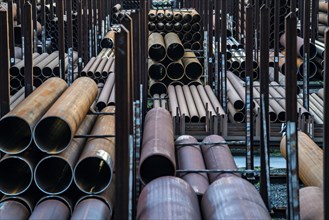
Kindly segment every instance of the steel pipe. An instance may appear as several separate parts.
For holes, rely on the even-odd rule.
[[[115,72],[111,70],[114,70],[115,64],[115,58],[110,57],[108,61],[104,67],[101,74],[103,78],[108,77],[108,76],[110,72]]]
[[[0,150],[8,154],[16,154],[20,153],[24,151],[31,145],[32,141],[32,131],[36,124],[45,113],[55,102],[58,97],[64,92],[67,87],[66,82],[59,78],[52,78],[44,82],[40,87],[39,87],[29,96],[11,111],[0,120]]]
[[[0,202],[1,209],[0,210],[0,215],[1,219],[7,219],[24,220],[28,219],[30,215],[30,212],[28,208],[22,203],[18,201],[12,200],[8,200]]]
[[[180,59],[184,56],[184,48],[177,34],[170,32],[172,33],[167,33],[164,38],[166,47],[166,51],[167,55],[170,60],[176,61]]]
[[[211,184],[202,199],[201,204],[201,208],[203,212],[205,220],[206,219],[266,219],[270,220],[271,218],[265,205],[263,201],[256,188],[250,183],[248,181],[236,176],[232,175],[220,179]]]
[[[137,211],[137,219],[201,219],[201,214],[199,208],[198,200],[196,195],[190,185],[183,180],[179,178],[175,177],[161,177],[154,180],[145,186],[142,191],[139,197]]]
[[[45,157],[38,163],[34,172],[34,179],[36,184],[41,191],[53,195],[62,193],[66,191],[70,186],[73,180],[73,170],[82,151],[86,140],[85,138],[74,138],[71,143],[64,152],[57,155],[47,156]],[[92,115],[87,115],[85,119],[84,119],[76,133],[76,135],[83,135],[88,134],[94,124],[96,117]]]
[[[192,95],[192,94],[188,85],[184,85],[183,87],[184,95],[187,105],[188,110],[190,115],[190,121],[193,122],[199,122],[200,120],[197,109],[194,102]]]
[[[176,171],[175,151],[172,119],[170,113],[166,110],[162,108],[152,108],[147,114],[145,118],[144,127],[144,132],[142,146],[139,172],[142,183],[146,184],[155,179],[162,176],[174,176]]]
[[[167,71],[165,67],[162,63],[157,62],[151,59],[149,59],[148,62],[148,76],[152,79],[156,81],[160,81],[164,79],[167,73]],[[176,71],[178,67],[174,66],[177,68],[175,69]]]
[[[245,102],[241,98],[237,92],[234,87],[228,79],[227,82],[227,93],[229,101],[232,103],[233,107],[239,111],[243,110],[245,107]]]
[[[218,114],[217,113],[215,109],[213,107],[211,102],[206,93],[205,89],[203,85],[199,85],[198,87],[197,85],[197,89],[203,104],[204,108],[209,111],[210,116],[214,116]]]
[[[115,137],[106,137],[104,138],[100,138],[88,139],[86,144],[74,169],[74,181],[78,188],[85,193],[90,194],[97,194],[103,192],[111,184],[115,160],[114,156],[115,150]],[[98,116],[97,120],[91,132],[91,135],[114,135],[115,131],[114,125],[115,123],[115,115],[102,115]],[[102,112],[107,113],[115,113],[115,107],[105,107]]]
[[[167,87],[164,83],[160,82],[157,82],[153,80],[150,80],[149,83],[149,91],[148,91],[150,96],[152,97],[154,94],[158,94],[167,93]]]
[[[152,33],[149,35],[148,42],[148,53],[150,58],[156,61],[162,61],[166,56],[166,46],[162,35],[158,33]]]
[[[194,85],[190,85],[192,86],[189,86],[194,102],[198,112],[200,122],[204,123],[206,120],[206,111],[199,93],[196,86]],[[171,102],[170,98],[169,99]]]
[[[110,74],[106,81],[106,82],[102,90],[98,99],[97,98],[97,102],[96,106],[98,111],[102,111],[107,105],[111,92],[113,89],[114,84],[115,80],[115,74],[111,73],[113,74]]]
[[[109,59],[108,58],[104,58],[104,56],[96,69],[94,73],[95,78],[98,79],[102,77],[102,74],[103,70],[107,63]]]
[[[54,71],[55,67],[59,68],[59,57],[58,57],[51,62],[46,65],[48,66],[45,66],[42,70],[42,75],[45,77],[56,76],[60,77],[58,73],[58,75],[54,74]],[[65,54],[65,59],[67,56],[67,54]]]
[[[49,197],[47,197],[42,199],[37,205],[29,218],[31,220],[38,220],[42,219],[46,220],[55,219],[69,219],[71,215],[71,211],[69,206],[66,201],[61,200],[57,198]]]
[[[115,85],[113,85],[113,90],[112,88],[111,94],[108,101],[108,106],[115,106]]]
[[[25,74],[20,74],[20,71],[23,66],[24,68],[25,62],[26,61],[22,60],[21,61],[17,63],[13,66],[10,69],[10,75],[13,77],[18,77],[19,75],[23,75]],[[33,53],[32,58],[34,60],[39,56],[41,55],[38,53]]]
[[[298,172],[299,177],[306,186],[314,186],[323,187],[323,150],[306,134],[302,132],[298,132],[298,168],[299,174]],[[280,150],[282,155],[286,158],[286,136],[284,136],[280,143]]]
[[[203,68],[201,64],[197,58],[194,52],[185,52],[182,60],[185,68],[185,74],[190,80],[194,80],[199,78],[202,74],[203,72]]]
[[[115,34],[116,32],[114,30],[110,30],[104,37],[101,41],[100,43],[100,47],[103,48],[114,48]]]
[[[169,79],[174,80],[179,80],[183,78],[184,74],[184,68],[183,64],[181,60],[177,60],[179,61],[174,61],[170,63],[169,64],[167,67],[167,75]]]
[[[153,99],[153,108],[157,108],[161,107],[159,97],[160,99],[160,95],[158,94],[154,94],[153,97],[154,101]]]
[[[44,54],[40,54],[40,56],[38,56],[34,59],[33,60],[33,64],[36,65],[41,62],[49,56],[49,54],[47,53],[42,53]],[[20,76],[24,77],[25,73],[24,72],[25,66],[22,66],[20,70]]]
[[[300,212],[300,219],[303,220],[308,220],[315,219],[322,220],[324,219],[324,215],[323,194],[323,190],[318,187],[311,186],[307,187],[304,187],[299,190]]]
[[[297,36],[297,53],[302,59],[304,56],[304,39],[300,37]],[[317,53],[316,46],[312,43],[309,44],[310,48],[310,49],[308,57],[310,60],[314,58],[315,57]],[[286,35],[285,33],[281,35],[280,40],[280,44],[286,48]]]
[[[190,122],[191,120],[188,108],[184,95],[182,88],[182,86],[178,85],[176,85],[175,88],[177,98],[179,107],[180,115],[184,115],[185,119],[185,122]]]
[[[171,113],[172,117],[173,117],[177,116],[178,104],[175,88],[173,85],[169,85],[168,88],[169,105],[169,110]]]
[[[234,107],[232,103],[230,102],[227,103],[227,104],[229,116],[230,117],[230,121],[237,123],[241,123],[244,122],[245,118],[245,114],[241,111],[239,111],[235,108]]]
[[[219,102],[219,101],[213,91],[209,85],[206,85],[204,88],[206,92],[209,99],[210,100],[213,107],[217,114],[221,115],[225,115],[225,113],[220,103]]]
[[[85,77],[81,77],[76,80],[73,83],[54,104],[47,112],[38,123],[34,129],[33,136],[37,147],[42,151],[51,154],[56,154],[65,150],[71,142],[73,137],[96,97],[97,93],[97,85],[92,79]]]

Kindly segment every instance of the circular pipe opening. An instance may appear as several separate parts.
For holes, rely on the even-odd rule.
[[[43,72],[43,76],[48,77],[50,77],[52,74],[52,69],[50,67],[46,67],[41,71]]]
[[[201,48],[201,46],[199,42],[194,42],[191,47],[193,51],[194,50],[200,50]]]
[[[200,41],[201,39],[201,34],[197,32],[198,33],[194,33],[192,37],[193,41]]]
[[[113,43],[112,39],[108,38],[104,38],[103,40],[102,38],[101,44],[101,48],[112,48],[113,47]]]
[[[150,58],[156,61],[160,61],[164,59],[166,55],[166,51],[164,47],[162,45],[158,44],[155,44],[151,46],[148,52],[149,52],[149,54]]]
[[[269,116],[270,122],[274,122],[277,121],[277,117],[278,118],[276,113],[274,112],[269,112]]]
[[[231,62],[231,67],[234,69],[239,69],[240,67],[240,63],[238,61],[235,61]]]
[[[149,74],[150,78],[151,78],[155,80],[162,80],[166,75],[166,70],[164,66],[160,63],[156,63],[150,66],[148,72],[149,70]]]
[[[181,79],[184,75],[184,67],[179,63],[174,63],[176,62],[169,64],[169,66],[167,68],[167,74],[169,78],[173,80],[177,80]]]
[[[245,106],[243,101],[242,100],[238,100],[234,102],[233,105],[235,109],[240,110],[244,109]]]
[[[96,157],[89,157],[80,161],[76,166],[74,172],[74,180],[78,188],[82,191],[89,194],[95,194],[103,192],[107,188],[111,182],[112,178],[112,168],[107,162],[100,158]]]
[[[0,150],[8,154],[15,154],[20,153],[27,149],[30,145],[32,142],[32,133],[31,129],[29,125],[24,119],[14,116],[4,117],[0,122]]]
[[[69,124],[64,120],[58,117],[52,116],[41,119],[34,129],[34,139],[37,146],[41,151],[51,154],[59,153],[65,150],[70,143],[73,135]]]
[[[0,162],[0,191],[5,194],[8,195],[18,195],[26,191],[32,183],[33,179],[33,172],[32,168],[28,163],[28,162],[23,159],[19,157],[14,156],[12,157],[8,157],[4,159]]]
[[[154,94],[164,94],[162,93],[166,94],[167,93],[167,89],[166,85],[160,82],[155,82],[157,83],[152,84],[149,89],[149,92],[152,97],[153,97]]]
[[[197,116],[192,116],[190,120],[192,123],[196,123],[199,122],[199,117]]]
[[[278,117],[278,121],[281,122],[285,122],[285,118],[286,114],[285,112],[279,112]]]
[[[34,175],[35,182],[39,189],[44,192],[50,194],[58,194],[62,193],[68,189],[71,184],[73,180],[73,171],[71,167],[66,160],[60,157],[55,156],[51,156],[45,158],[40,161],[36,167]]]
[[[236,115],[235,113],[233,117],[236,122],[241,123],[244,121],[245,117],[245,115],[243,113],[239,112],[236,113]]]
[[[184,48],[181,44],[177,43],[173,43],[169,45],[167,51],[167,56],[172,60],[178,60],[182,58],[184,54]]]
[[[20,72],[18,68],[14,66],[10,68],[10,75],[14,77],[15,77],[19,76],[19,72]]]
[[[140,169],[140,176],[143,183],[146,184],[155,179],[162,176],[174,176],[175,174],[175,168],[171,161],[167,158],[161,155],[154,155],[145,159],[142,163]]]
[[[189,63],[185,68],[186,68],[185,74],[186,72],[186,76],[190,79],[198,79],[202,74],[202,67],[199,63],[195,62],[191,62],[193,63]]]

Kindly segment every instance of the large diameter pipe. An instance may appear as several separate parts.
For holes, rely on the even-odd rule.
[[[167,55],[171,60],[176,61],[180,59],[184,56],[184,48],[181,42],[181,41],[176,33],[170,32],[171,33],[167,33],[164,38],[166,47]]]
[[[85,193],[90,194],[95,194],[103,192],[110,184],[112,179],[113,172],[115,160],[114,156],[115,150],[115,137],[107,137],[105,138],[94,138],[88,139],[86,144],[74,169],[74,180],[79,189]],[[115,107],[110,106],[103,109],[103,113],[112,113],[112,115],[104,115],[98,116],[97,120],[91,132],[91,135],[115,135],[115,116],[113,115],[115,112]]]
[[[110,74],[106,81],[106,82],[103,88],[97,101],[96,108],[97,106],[98,111],[102,111],[107,105],[111,92],[113,89],[115,78],[115,74],[113,73],[111,74]]]
[[[140,167],[139,173],[142,182],[146,184],[155,179],[162,176],[174,176],[176,171],[175,149],[174,142],[174,137],[172,119],[170,113],[166,110],[162,108],[153,108],[147,113],[144,124],[144,131],[141,154]]]
[[[65,192],[70,186],[73,180],[73,170],[82,151],[86,140],[85,138],[74,138],[71,143],[66,150],[59,154],[45,157],[39,162],[35,170],[34,175],[34,179],[36,184],[40,190],[46,193],[56,195]],[[88,134],[92,127],[95,121],[96,117],[88,114],[81,124],[77,131],[76,135],[84,135]]]
[[[183,91],[181,85],[176,85],[175,88],[178,102],[180,113],[182,116],[183,114],[185,118],[185,122],[190,122],[191,119],[190,116],[188,108]]]
[[[201,219],[201,216],[197,197],[190,185],[183,180],[179,178],[175,177],[162,177],[154,180],[145,186],[141,193],[139,197],[137,211],[137,219],[196,219],[194,220]]]
[[[46,197],[36,206],[28,220],[37,220],[44,219],[42,220],[59,219],[69,219],[71,215],[70,207],[68,205],[65,201],[58,199],[50,197],[48,198]]]
[[[208,97],[211,102],[213,107],[217,114],[218,113],[220,115],[225,115],[225,113],[221,105],[218,100],[218,99],[209,85],[207,85],[204,87]]]
[[[179,80],[183,78],[184,74],[184,68],[183,64],[181,60],[176,61],[172,62],[167,66],[167,75],[169,79],[174,80]]]
[[[115,35],[116,32],[114,30],[110,30],[104,37],[101,41],[100,44],[101,48],[112,48],[114,47]]]
[[[302,58],[304,57],[304,39],[300,37],[297,36],[297,51],[296,51],[298,55]],[[312,43],[309,44],[310,50],[308,56],[310,60],[314,58],[316,58],[315,57],[317,53],[316,46]],[[281,35],[280,40],[280,44],[286,48],[286,35],[285,33]]]
[[[300,219],[303,220],[309,220],[313,219],[322,220],[324,219],[324,215],[323,194],[323,189],[322,189],[318,187],[311,186],[307,187],[303,187],[303,188],[299,190],[300,211]]]
[[[30,212],[28,208],[22,203],[18,201],[12,200],[7,200],[0,202],[0,218],[3,219],[8,219],[14,220],[12,219],[19,220],[25,220],[29,218],[30,214]]]
[[[216,135],[211,135],[204,138],[203,143],[206,143],[201,147],[203,154],[203,155],[207,169],[230,170],[237,170],[237,167],[234,160],[230,150],[228,146],[225,144],[210,144],[212,143],[225,142],[225,139],[223,137]],[[211,183],[221,178],[228,176],[234,175],[241,176],[238,174],[233,174],[235,173],[230,174],[226,173],[212,173],[210,174],[209,175],[209,179]]]
[[[164,79],[167,73],[167,71],[165,67],[162,63],[157,62],[151,59],[149,59],[148,62],[148,74],[150,78],[156,81],[160,81]]]
[[[205,219],[261,219],[265,220],[266,219],[270,220],[271,218],[267,209],[263,201],[256,188],[250,183],[248,181],[236,176],[227,176],[216,181],[212,184],[210,186],[203,197],[201,204],[201,208],[203,212]]]
[[[200,119],[199,118],[198,112],[193,99],[192,94],[188,85],[184,85],[183,87],[184,95],[187,105],[188,111],[189,111],[190,119],[191,122],[199,122]]]
[[[176,138],[175,144],[178,144],[176,148],[177,158],[178,164],[178,168],[182,170],[201,170],[205,169],[205,165],[200,147],[197,145],[193,145],[193,144],[185,146],[179,146],[181,144],[195,143],[199,142],[192,136],[188,135],[184,135]],[[180,176],[183,179],[192,187],[194,191],[198,196],[202,197],[208,188],[209,184],[208,176],[204,173],[181,173]]]
[[[193,99],[195,103],[195,105],[197,109],[200,121],[200,122],[204,123],[206,120],[206,111],[199,93],[196,86],[194,85],[190,85],[192,86],[189,86]]]
[[[55,102],[60,95],[64,92],[67,87],[67,85],[65,81],[59,78],[51,78],[46,81],[31,94],[14,109],[4,116],[0,121],[0,150],[8,154],[17,154],[22,152],[30,146],[32,142],[32,131],[35,125],[46,112]]]
[[[149,35],[148,42],[148,53],[150,58],[156,61],[162,61],[166,56],[166,46],[162,35],[158,33],[153,33]]]
[[[314,186],[323,187],[323,150],[306,134],[302,132],[298,132],[298,168],[299,174],[298,172],[299,177],[306,186]],[[284,136],[281,141],[280,146],[280,150],[282,155],[286,158],[286,136]]]
[[[197,58],[194,52],[185,52],[184,54],[184,58],[182,59],[185,69],[185,73],[187,77],[191,80],[193,80],[197,79],[202,75],[203,71],[202,65],[201,64]]]
[[[150,80],[149,83],[149,94],[151,97],[155,94],[158,94],[167,93],[167,86],[163,83],[159,81],[160,82],[153,81],[155,80]]]
[[[34,128],[33,137],[38,148],[42,151],[51,154],[56,154],[64,151],[71,142],[73,137],[81,123],[82,122],[96,97],[98,89],[96,84],[92,79],[85,77],[81,77],[76,80],[73,83],[61,96],[47,112]]]

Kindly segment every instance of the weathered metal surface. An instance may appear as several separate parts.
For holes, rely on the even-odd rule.
[[[300,219],[303,220],[312,219],[323,220],[324,218],[324,212],[323,191],[320,187],[308,186],[310,187],[305,187],[300,189],[299,191],[300,209]]]
[[[156,61],[161,61],[165,58],[166,54],[166,47],[163,36],[161,34],[157,33],[151,33],[153,34],[149,35],[148,42],[148,53],[150,58]]]
[[[201,214],[199,208],[198,200],[196,195],[192,188],[183,180],[179,178],[175,177],[161,177],[154,180],[145,186],[140,195],[138,202],[137,219],[201,219]]]
[[[0,218],[3,219],[21,220],[25,220],[29,218],[30,214],[30,212],[26,206],[20,202],[19,201],[11,200],[7,200],[9,201],[4,201],[0,202]]]
[[[197,79],[201,76],[203,72],[203,68],[201,64],[197,58],[194,52],[185,52],[182,60],[185,68],[185,74],[189,79],[193,80]]]
[[[31,220],[37,220],[44,219],[42,220],[59,219],[69,219],[71,215],[70,210],[67,203],[58,199],[52,198],[48,198],[39,203],[35,208],[29,218]]]

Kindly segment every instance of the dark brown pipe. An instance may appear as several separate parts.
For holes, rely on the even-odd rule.
[[[111,71],[111,69],[114,69],[115,65],[115,61],[114,63],[115,58],[111,57],[110,57],[107,62],[102,71],[102,77],[108,77],[108,76]],[[112,72],[114,72],[113,70]]]
[[[244,109],[245,105],[244,101],[241,98],[237,92],[234,87],[228,79],[227,82],[227,93],[229,101],[231,102],[234,108],[240,111]]]
[[[191,144],[186,146],[176,146],[177,158],[178,164],[178,168],[182,170],[200,170],[198,169],[204,170],[205,166],[201,150],[199,146]],[[209,185],[208,176],[203,173],[181,173],[180,176],[183,179],[192,187],[194,191],[198,196],[202,197],[206,191]],[[175,144],[180,144],[195,143],[199,142],[192,136],[188,135],[184,135],[176,138]]]
[[[186,23],[190,23],[191,22],[193,18],[191,12],[187,11],[181,11],[183,18],[183,22]]]
[[[69,219],[71,215],[70,209],[68,205],[65,201],[51,197],[47,198],[43,198],[41,202],[36,206],[28,220],[37,220],[44,219],[42,220],[59,219]]]
[[[113,85],[113,90],[112,88],[111,94],[108,101],[108,106],[115,106],[115,85]]]
[[[172,62],[167,66],[167,74],[169,79],[174,80],[179,80],[183,78],[184,74],[184,68],[183,64],[181,60],[176,61]]]
[[[110,74],[106,81],[106,82],[103,88],[97,101],[96,108],[97,106],[98,111],[102,111],[107,105],[111,92],[113,89],[114,84],[115,80],[115,74],[111,73],[113,74]]]
[[[19,220],[25,220],[29,218],[30,214],[30,212],[28,208],[22,203],[18,201],[12,200],[8,200],[0,202],[0,207],[1,207],[0,211],[0,215],[1,219]]]
[[[322,220],[324,219],[324,215],[323,194],[323,189],[322,189],[318,187],[311,186],[307,187],[303,187],[303,188],[299,190],[300,211],[300,219],[303,220],[309,220],[313,219]]]
[[[182,60],[185,67],[185,74],[189,79],[193,80],[197,79],[202,75],[203,71],[202,65],[196,57],[195,53],[193,52],[186,52],[184,53],[184,57]]]
[[[97,68],[101,62],[102,60],[102,58],[98,57],[97,56],[94,62],[90,68],[89,69],[87,73],[87,76],[92,77],[90,78],[94,78],[95,77],[95,73]]]
[[[47,112],[34,128],[33,136],[36,144],[39,149],[50,154],[56,154],[64,151],[71,142],[73,137],[96,97],[97,93],[97,85],[92,79],[85,77],[81,77],[76,80],[73,83]]]
[[[153,34],[149,35],[148,42],[148,53],[150,58],[156,61],[161,61],[165,58],[166,54],[166,52],[165,43],[162,35],[158,33],[151,33]]]
[[[36,65],[41,62],[49,56],[49,55],[48,53],[44,53],[42,54],[39,56],[38,56],[34,59],[33,60],[33,64]],[[24,77],[25,72],[24,74],[24,72],[25,66],[22,66],[20,70],[20,76]]]
[[[141,180],[145,185],[154,179],[163,176],[174,176],[176,170],[175,153],[174,138],[172,120],[170,113],[166,110],[162,108],[153,108],[147,113],[144,124],[144,133],[141,153],[140,168],[139,172]]]
[[[35,170],[34,175],[34,179],[36,184],[40,190],[46,193],[51,194],[58,194],[62,193],[67,190],[70,186],[73,180],[73,170],[86,141],[86,138],[74,138],[71,143],[64,152],[57,155],[44,157],[38,164]],[[92,115],[87,115],[77,131],[76,135],[84,135],[88,134],[92,127],[95,121],[96,117]]]
[[[87,76],[88,71],[95,61],[97,59],[94,57],[92,57],[84,68],[81,72],[81,76]]]
[[[74,169],[74,180],[78,188],[85,193],[90,194],[95,194],[103,192],[109,185],[111,183],[115,160],[114,158],[115,148],[115,137],[108,137],[106,138],[102,138],[88,139],[86,144]],[[98,116],[97,120],[91,132],[92,135],[115,135],[115,115],[102,115]],[[105,107],[102,112],[109,113],[115,113],[115,107]]]
[[[190,185],[183,180],[179,178],[175,177],[160,177],[151,182],[145,186],[141,193],[139,197],[137,211],[137,219],[201,219],[201,216],[197,197]]]
[[[166,23],[165,26],[165,31],[170,32],[174,31],[173,30],[173,24],[171,23]]]
[[[53,105],[58,97],[64,92],[67,87],[66,82],[59,78],[51,78],[45,82],[15,108],[6,115],[0,120],[0,150],[8,154],[15,154],[20,153],[27,149],[31,145],[32,141],[32,131],[35,125],[49,108]]]
[[[148,61],[148,74],[150,78],[156,81],[160,81],[164,79],[167,73],[166,73],[167,71],[164,65],[163,64],[150,59]]]
[[[237,167],[234,160],[228,145],[224,144],[204,144],[206,145],[202,145],[201,150],[202,148],[203,155],[207,169],[230,170],[237,170]],[[225,142],[225,139],[223,137],[216,135],[211,135],[206,137],[203,141],[203,143],[212,143]],[[240,176],[239,174],[212,173],[210,174],[209,175],[209,179],[211,183],[217,180],[227,176],[235,175]]]
[[[116,32],[112,30],[108,32],[101,41],[100,44],[101,48],[112,48],[114,47],[115,35]]]
[[[13,66],[10,69],[10,75],[13,77],[18,77],[20,75],[20,71],[23,66],[24,68],[25,62],[26,61],[22,60],[21,61],[17,63]],[[33,53],[32,58],[34,60],[39,56],[41,55],[38,53]]]
[[[166,47],[167,55],[169,58],[170,59],[174,61],[178,60],[182,58],[184,54],[184,48],[177,34],[172,32],[167,34],[166,34],[164,38]]]
[[[271,218],[264,203],[257,190],[254,186],[246,180],[236,176],[228,176],[220,179],[211,184],[204,196],[201,202],[201,208],[203,212],[203,217],[206,219],[260,219],[264,220],[266,219],[270,220]]]

